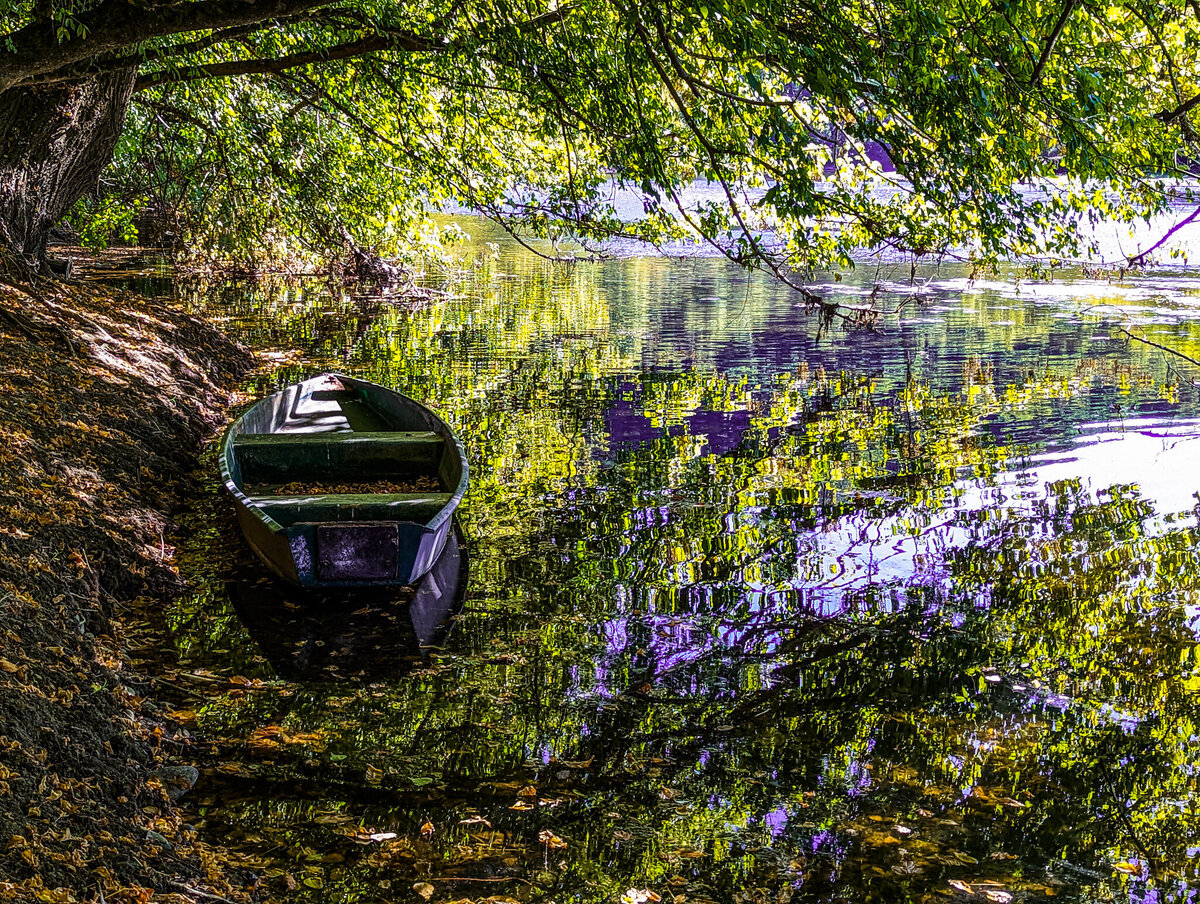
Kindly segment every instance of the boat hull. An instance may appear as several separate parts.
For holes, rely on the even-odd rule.
[[[272,571],[293,584],[311,588],[341,588],[413,584],[432,568],[446,544],[454,513],[467,487],[468,471],[463,448],[448,426],[424,405],[386,388],[339,374],[325,374],[285,388],[254,405],[233,423],[222,440],[222,476],[237,510],[238,522],[249,545]],[[352,492],[297,488],[298,482],[388,482],[414,479],[437,484],[438,489],[409,492]]]
[[[299,589],[279,580],[265,580],[252,569],[240,569],[227,583],[228,594],[245,628],[280,676],[290,680],[345,680],[348,676],[341,670],[351,664],[356,681],[375,682],[405,674],[425,661],[430,651],[444,643],[453,625],[451,617],[462,607],[469,574],[469,558],[456,527],[448,533],[445,548],[432,569],[415,584],[410,598],[396,588],[336,591]],[[407,605],[398,608],[394,603],[407,598]]]

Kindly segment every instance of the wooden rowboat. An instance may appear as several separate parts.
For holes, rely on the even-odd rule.
[[[231,425],[223,440],[220,461],[222,478],[235,503],[239,524],[250,546],[269,567],[286,580],[304,587],[359,587],[412,584],[432,568],[445,544],[454,513],[467,488],[468,467],[462,446],[448,426],[427,407],[391,389],[339,374],[325,374],[284,388],[254,405]]]

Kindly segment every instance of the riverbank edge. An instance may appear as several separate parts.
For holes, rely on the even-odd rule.
[[[206,322],[166,304],[119,290],[66,283],[32,293],[0,286],[0,901],[104,902],[110,904],[212,900],[249,901],[255,896],[254,877],[225,867],[221,853],[199,842],[176,803],[198,779],[188,757],[194,738],[178,723],[153,677],[131,666],[139,613],[158,609],[182,589],[168,542],[172,515],[194,494],[199,450],[227,420],[240,381],[257,365],[254,356]]]

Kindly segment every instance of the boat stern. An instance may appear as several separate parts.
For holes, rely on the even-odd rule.
[[[298,584],[308,587],[342,587],[409,584],[420,572],[416,568],[429,539],[424,525],[408,522],[382,521],[351,521],[338,523],[323,522],[297,523],[287,529],[288,541]]]

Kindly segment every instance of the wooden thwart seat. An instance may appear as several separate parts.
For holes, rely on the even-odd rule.
[[[440,435],[431,431],[331,431],[323,432],[238,433],[233,440],[235,447],[260,446],[350,444],[362,443],[372,445],[391,443],[402,445],[436,441],[439,445],[444,441]]]
[[[246,484],[281,484],[300,477],[307,479],[363,479],[435,475],[443,455],[444,440],[439,434],[427,431],[395,432],[343,431],[339,432],[289,433],[242,433],[233,437],[233,446]]]
[[[278,523],[286,525],[301,522],[349,522],[402,521],[424,523],[436,515],[450,501],[451,493],[407,493],[403,494],[333,494],[250,496],[249,501]]]

